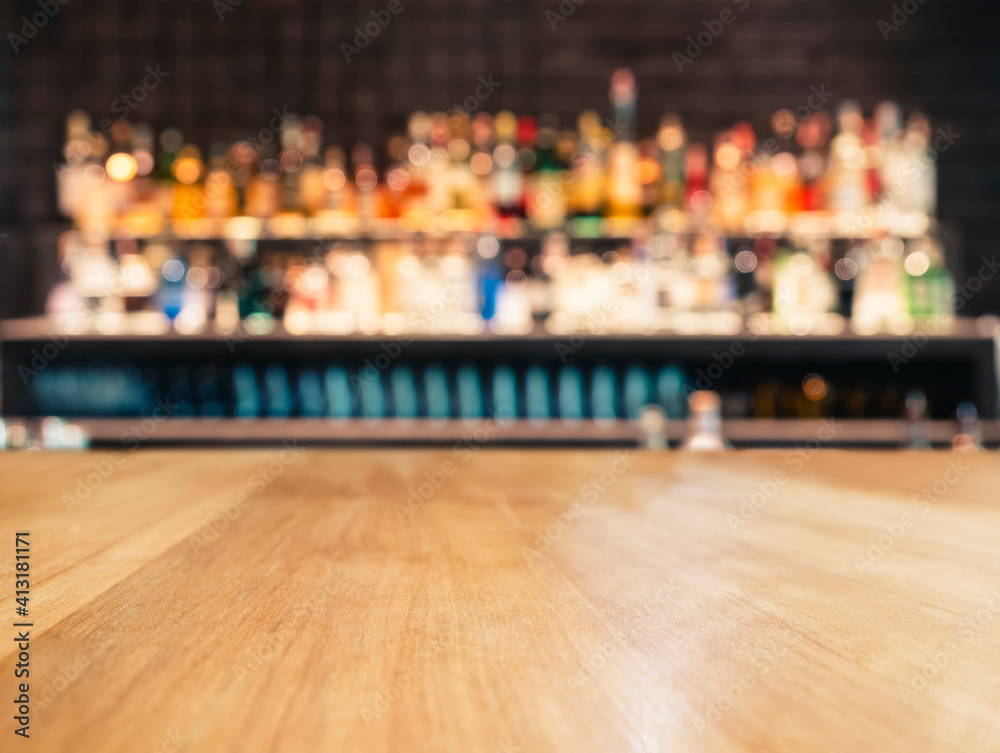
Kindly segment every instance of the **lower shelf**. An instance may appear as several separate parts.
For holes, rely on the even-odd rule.
[[[581,446],[622,445],[640,446],[646,442],[641,427],[628,421],[598,422],[591,421],[538,423],[520,419],[505,421],[490,419],[478,421],[442,420],[384,421],[304,419],[126,419],[74,419],[97,447],[196,444],[204,445],[273,444],[293,440],[303,444],[326,445],[338,444],[401,445],[426,444]],[[800,446],[874,447],[897,448],[910,445],[911,424],[900,420],[783,420],[737,419],[723,421],[723,435],[734,447],[789,447]],[[926,424],[925,435],[934,446],[949,446],[959,429],[957,421],[933,421]],[[1000,440],[1000,422],[982,422],[983,443],[994,447]],[[683,441],[687,430],[683,421],[668,424],[666,434],[672,446]]]

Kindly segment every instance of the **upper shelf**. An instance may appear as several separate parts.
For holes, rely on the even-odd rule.
[[[417,226],[399,220],[377,219],[362,223],[353,217],[288,214],[265,218],[245,216],[186,220],[141,217],[136,221],[121,221],[115,224],[89,227],[86,234],[112,238],[169,241],[265,241],[330,243],[339,242],[389,242],[469,236],[492,235],[506,241],[528,241],[541,239],[554,232],[566,234],[573,241],[624,242],[658,233],[675,234],[695,234],[706,233],[736,237],[783,237],[861,240],[874,236],[870,228],[821,212],[802,212],[788,217],[778,213],[767,221],[749,223],[737,232],[727,231],[702,215],[676,212],[660,218],[580,218],[567,220],[566,225],[548,230],[537,229],[520,220],[509,218],[492,223],[471,223],[440,218],[434,223]],[[918,238],[939,232],[938,220],[924,216],[918,220],[892,228],[892,234],[905,238]],[[883,229],[875,234],[882,235],[887,231]]]
[[[433,342],[558,342],[577,337],[600,341],[690,342],[694,341],[727,342],[785,341],[790,342],[896,342],[912,339],[918,346],[925,337],[929,341],[992,341],[1000,335],[1000,320],[996,317],[958,318],[947,324],[922,325],[918,321],[910,331],[861,333],[852,329],[849,321],[845,320],[840,331],[825,334],[817,331],[802,335],[777,333],[759,325],[755,331],[679,333],[658,331],[642,332],[552,332],[539,325],[529,332],[509,333],[486,331],[475,333],[425,332],[352,332],[342,333],[320,332],[291,333],[278,321],[269,332],[221,331],[209,324],[202,332],[180,333],[157,315],[129,314],[102,319],[59,319],[39,317],[0,321],[0,341],[38,341],[59,338],[93,341],[146,341],[291,342],[314,341],[347,342],[377,342],[400,339]]]

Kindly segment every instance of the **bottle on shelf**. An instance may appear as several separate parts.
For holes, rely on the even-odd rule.
[[[303,153],[304,141],[301,121],[296,117],[290,117],[283,126],[279,137],[281,146],[277,159],[280,170],[279,187],[279,206],[278,215],[294,216],[304,214],[301,188],[304,159]]]
[[[301,150],[300,193],[299,204],[302,210],[311,217],[324,210],[326,189],[324,182],[324,165],[322,153],[322,140],[323,124],[317,117],[312,116],[302,119],[300,143]]]
[[[838,302],[837,291],[830,272],[830,251],[824,242],[813,242],[808,249],[781,249],[775,258],[773,276],[773,310],[779,331],[802,335],[821,329],[828,317],[834,314]],[[839,321],[834,329],[840,328]]]
[[[596,112],[588,110],[579,115],[577,126],[579,135],[578,150],[572,161],[572,189],[569,209],[572,217],[571,228],[576,236],[594,237],[600,235],[606,187],[604,178],[605,172],[605,154],[607,143],[599,116]]]
[[[841,104],[838,114],[839,133],[832,140],[826,191],[831,211],[838,215],[842,226],[855,232],[862,230],[871,219],[864,214],[870,205],[870,187],[866,174],[866,157],[862,136],[864,124],[860,108],[855,102],[847,101]]]
[[[931,449],[930,432],[930,427],[927,414],[928,408],[928,402],[925,394],[919,390],[912,390],[906,394],[905,400],[907,424],[907,433],[906,446],[912,449]]]
[[[952,279],[945,267],[939,243],[931,239],[925,238],[911,241],[907,244],[907,251],[903,263],[908,288],[909,312],[914,319],[933,319],[939,324],[948,322],[954,315],[954,287]]]
[[[501,228],[506,230],[505,235],[518,226],[512,220],[522,215],[523,209],[521,203],[523,190],[522,185],[522,173],[517,163],[518,152],[515,146],[518,130],[518,122],[516,116],[508,111],[502,111],[495,116],[494,123],[497,142],[493,152],[493,189],[498,215],[501,222]]]
[[[137,248],[112,260],[119,273],[142,274],[135,260],[156,243],[176,244],[171,253],[196,268],[183,244],[222,241],[235,263],[233,280],[213,289],[207,317],[231,332],[234,295],[243,318],[253,315],[257,327],[276,317],[298,332],[381,326],[405,329],[410,314],[429,303],[419,289],[440,290],[442,279],[463,279],[478,301],[448,307],[447,326],[462,331],[527,331],[543,320],[551,330],[733,332],[744,326],[801,333],[834,331],[850,312],[859,332],[902,331],[921,318],[951,317],[951,279],[932,227],[935,171],[926,155],[930,124],[913,112],[905,123],[899,105],[882,101],[868,121],[856,103],[842,103],[835,123],[821,110],[801,121],[785,110],[771,116],[772,137],[761,146],[749,121],[736,122],[705,143],[690,140],[677,115],[664,115],[654,138],[642,139],[637,126],[637,86],[632,72],[619,68],[610,81],[611,118],[587,110],[568,128],[551,116],[454,112],[413,113],[405,135],[393,135],[384,153],[360,143],[349,152],[323,142],[323,124],[315,117],[290,116],[271,140],[211,144],[205,153],[171,127],[156,136],[146,125],[117,121],[107,134],[94,131],[86,113],[71,112],[66,126],[66,166],[59,170],[59,204],[84,238],[81,247],[133,238]],[[347,294],[347,258],[366,259],[370,268],[356,280],[364,292]],[[302,263],[300,242],[320,239],[309,263]],[[268,312],[261,297],[276,292],[289,301]],[[126,311],[151,296],[128,295]],[[257,256],[266,247],[268,266]]]
[[[276,215],[279,211],[281,204],[281,166],[277,156],[277,150],[272,140],[258,149],[255,158],[256,165],[248,184],[245,213],[249,216],[266,220]]]
[[[663,116],[657,136],[657,144],[661,153],[662,187],[660,205],[664,210],[675,212],[684,210],[686,191],[686,162],[685,151],[687,138],[680,119],[676,114],[668,114]]]
[[[538,133],[534,157],[534,170],[530,185],[530,195],[527,205],[527,215],[533,229],[539,231],[561,230],[566,223],[567,206],[564,188],[563,172],[566,166],[562,163],[558,148],[558,120],[550,116],[543,118]]]
[[[959,424],[959,433],[953,438],[952,447],[954,451],[975,452],[983,449],[982,432],[977,409],[973,403],[965,402],[958,406],[956,414]]]
[[[755,130],[744,120],[718,132],[710,146],[689,140],[678,116],[664,115],[655,137],[642,139],[636,126],[637,88],[632,72],[619,68],[610,79],[611,116],[603,122],[593,110],[580,114],[575,129],[561,128],[553,116],[534,117],[503,111],[492,117],[484,112],[413,113],[405,136],[393,135],[382,158],[370,146],[356,145],[349,160],[338,146],[322,151],[323,123],[314,117],[289,116],[278,135],[264,143],[239,141],[224,149],[212,144],[204,161],[196,145],[185,143],[176,128],[163,130],[156,155],[150,132],[120,120],[111,130],[110,138],[93,130],[85,113],[73,112],[66,123],[66,166],[59,171],[59,207],[82,227],[150,236],[173,230],[196,235],[208,225],[185,226],[206,216],[213,223],[249,215],[278,236],[411,232],[491,231],[512,239],[531,231],[565,230],[577,237],[628,235],[651,228],[674,233],[709,230],[754,236],[806,231],[817,235],[879,238],[882,233],[918,238],[930,232],[935,205],[935,166],[927,157],[930,126],[922,115],[912,112],[904,128],[899,105],[882,101],[868,121],[854,102],[841,103],[835,130],[827,113],[819,110],[800,122],[789,110],[772,115],[773,135],[759,150]],[[144,178],[152,174],[157,182],[155,191]]]
[[[638,177],[639,153],[636,141],[636,129],[635,125],[637,88],[633,72],[622,67],[612,74],[609,97],[613,107],[613,141],[607,151],[607,203],[606,216],[611,222],[626,228],[630,226],[630,222],[642,216],[642,192]]]
[[[905,271],[903,262],[904,244],[900,238],[889,236],[866,245],[857,274],[853,299],[852,326],[859,333],[868,334],[883,330],[894,331],[907,331],[912,324]]]
[[[717,393],[709,391],[697,391],[690,394],[688,413],[688,434],[683,445],[684,449],[692,451],[721,451],[729,448],[721,434],[721,399]]]
[[[214,144],[210,153],[209,164],[209,169],[205,179],[205,215],[209,218],[217,221],[221,221],[237,215],[238,211],[238,196],[232,173],[227,168],[227,150],[224,144]]]

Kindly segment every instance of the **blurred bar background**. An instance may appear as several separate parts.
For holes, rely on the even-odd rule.
[[[704,142],[713,158],[717,132],[748,121],[761,143],[776,111],[800,109],[817,90],[831,92],[831,117],[843,100],[856,100],[868,119],[880,101],[893,100],[955,137],[936,158],[938,238],[950,279],[961,287],[995,253],[1000,221],[1000,10],[986,2],[889,3],[861,0],[809,3],[793,0],[572,2],[399,0],[397,13],[386,17],[388,2],[178,0],[137,3],[73,0],[52,6],[18,0],[2,10],[0,29],[9,32],[0,81],[0,317],[37,317],[66,272],[58,250],[70,221],[59,212],[56,188],[70,110],[85,111],[96,129],[104,118],[177,128],[207,163],[211,143],[234,143],[266,129],[277,111],[320,118],[323,145],[371,144],[380,181],[391,166],[385,145],[393,135],[406,133],[411,113],[449,110],[492,82],[476,109],[493,114],[503,110],[537,118],[549,112],[570,128],[586,108],[612,118],[608,84],[616,69],[631,69],[638,89],[634,128],[638,138],[654,138],[667,111],[681,114],[688,143]],[[4,328],[3,415],[126,421],[153,414],[157,399],[171,398],[172,419],[268,418],[248,434],[268,442],[306,431],[288,422],[315,415],[349,421],[336,430],[316,428],[315,439],[445,441],[465,430],[385,428],[349,422],[398,417],[401,404],[416,419],[487,419],[504,393],[514,395],[500,408],[527,422],[511,436],[525,442],[539,435],[528,419],[580,420],[597,429],[555,431],[557,441],[633,442],[651,434],[640,422],[646,402],[660,405],[671,441],[680,442],[690,392],[710,388],[721,393],[725,433],[736,444],[797,443],[816,435],[813,422],[828,416],[870,422],[838,436],[846,444],[948,444],[972,409],[989,422],[997,416],[995,325],[988,315],[1000,313],[1000,276],[991,275],[963,305],[961,319],[934,334],[902,373],[892,368],[886,353],[902,348],[913,329],[856,331],[737,326],[651,334],[599,333],[565,359],[557,349],[575,329],[420,337],[391,363],[410,372],[378,368],[379,398],[357,377],[391,337],[355,334],[273,331],[240,334],[238,354],[224,333],[169,336],[101,332],[74,336],[33,388],[11,366],[60,336],[38,318]],[[218,423],[177,430],[176,441],[247,438],[247,431]],[[718,376],[697,381],[736,342],[748,349]],[[523,245],[499,232],[498,258],[524,245],[530,257],[544,252],[544,237]],[[88,434],[116,442],[123,424],[90,422]],[[627,250],[599,238],[584,248],[603,260]],[[753,248],[751,233],[729,233],[728,256]],[[294,242],[271,240],[259,249],[295,256]],[[361,48],[357,30],[389,17]],[[143,81],[155,81],[140,101],[122,102]],[[844,259],[853,246],[835,238],[832,259]],[[736,19],[717,36],[710,31],[727,10]],[[994,425],[970,430],[988,443],[997,441]],[[427,368],[446,385],[442,396],[428,386]],[[938,422],[913,440],[916,419]],[[852,312],[849,299],[833,307],[847,320]],[[40,11],[46,20],[29,39],[32,20]],[[773,427],[781,419],[798,419],[797,429]],[[350,407],[332,410],[341,388]],[[364,245],[343,249],[346,255],[370,252]],[[160,428],[150,440],[165,441],[170,431]],[[205,261],[200,269],[224,268],[221,262]],[[727,273],[738,286],[742,269]]]

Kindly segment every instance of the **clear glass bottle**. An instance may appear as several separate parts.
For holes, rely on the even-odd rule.
[[[688,435],[684,443],[684,449],[694,451],[721,451],[729,448],[723,437],[721,431],[721,400],[718,393],[710,391],[698,391],[691,393],[689,398],[688,423]]]

